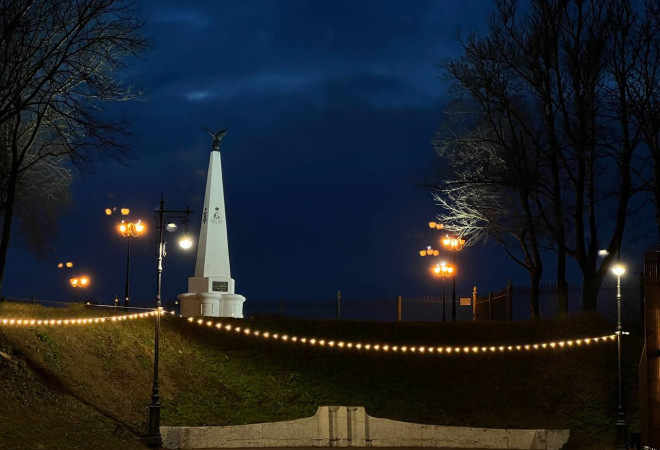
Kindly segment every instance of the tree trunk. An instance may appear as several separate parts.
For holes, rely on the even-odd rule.
[[[557,293],[559,318],[564,319],[568,317],[568,284],[566,278],[566,253],[564,249],[558,253],[557,276]]]
[[[597,310],[597,298],[599,290],[601,284],[597,276],[593,276],[584,278],[583,295],[583,311],[596,312]]]
[[[540,289],[541,271],[534,270],[530,270],[530,288],[529,297],[530,313],[531,319],[536,320],[541,320],[540,311],[540,306],[539,297]]]
[[[10,236],[13,214],[13,208],[15,199],[17,180],[17,172],[13,168],[10,172],[7,182],[7,195],[5,207],[3,213],[2,233],[0,237],[0,292],[2,291],[2,287],[7,256],[9,245]]]

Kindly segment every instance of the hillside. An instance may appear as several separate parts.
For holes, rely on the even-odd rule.
[[[413,422],[466,426],[532,428],[571,428],[571,449],[601,449],[614,448],[617,362],[615,342],[534,351],[439,355],[434,354],[379,352],[278,341],[202,326],[171,315],[162,317],[160,373],[163,425],[223,425],[294,419],[312,415],[319,405],[361,405],[373,416]],[[153,318],[85,325],[51,326],[0,325],[0,395],[4,400],[0,413],[0,448],[94,448],[105,449],[146,448],[139,439],[145,432],[153,369]],[[590,316],[563,322],[517,323],[384,323],[341,321],[313,321],[260,318],[221,321],[263,331],[327,340],[396,345],[513,345],[612,334],[613,326]],[[630,431],[638,430],[636,413],[637,363],[641,350],[639,334],[634,332],[624,342],[626,401]],[[107,311],[91,310],[78,306],[66,310],[0,302],[0,318],[81,317],[107,315]]]

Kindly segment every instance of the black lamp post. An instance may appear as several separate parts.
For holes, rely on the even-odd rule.
[[[457,237],[451,237],[447,235],[441,240],[441,244],[448,250],[453,252],[453,263],[456,267],[456,252],[460,251],[465,243],[464,239]],[[456,278],[454,275],[452,282],[452,321],[456,321]]]
[[[625,267],[620,264],[615,264],[611,269],[613,273],[617,276],[617,325],[616,329],[617,341],[618,373],[618,402],[616,419],[617,431],[617,449],[627,449],[627,425],[624,407],[623,408],[622,385],[621,348],[621,336],[626,333],[622,331],[621,314],[621,277],[625,272]]]
[[[159,391],[159,344],[161,305],[161,298],[162,262],[165,255],[165,243],[163,240],[163,222],[166,214],[168,217],[181,219],[186,226],[189,221],[189,216],[192,212],[188,207],[184,210],[166,210],[164,207],[164,200],[162,195],[159,209],[155,211],[159,214],[157,219],[158,239],[157,289],[156,300],[156,308],[157,312],[155,322],[154,355],[154,364],[151,403],[149,406],[149,418],[148,433],[145,440],[148,445],[154,447],[158,447],[162,446],[162,437],[160,433],[160,421],[161,405]],[[191,240],[186,236],[179,244],[184,248],[190,248]]]
[[[442,307],[442,321],[445,322],[445,285],[444,278],[451,277],[455,279],[455,266],[450,264],[446,264],[445,262],[441,262],[441,263],[435,265],[432,270],[435,276],[439,277],[443,279],[443,284]]]
[[[443,289],[442,294],[442,322],[446,322],[446,293],[445,284],[445,280],[443,277],[442,284]]]
[[[145,232],[145,225],[139,220],[136,222],[131,222],[127,220],[122,220],[118,227],[118,230],[122,236],[126,238],[127,242],[126,276],[125,281],[125,286],[124,307],[128,309],[130,300],[129,286],[130,274],[130,248],[131,238],[140,236]]]
[[[74,301],[77,302],[78,300],[78,290],[83,288],[87,288],[90,283],[90,277],[86,275],[76,276],[70,277],[69,281],[70,285],[74,288]]]

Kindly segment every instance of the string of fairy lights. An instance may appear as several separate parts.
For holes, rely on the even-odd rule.
[[[521,352],[537,350],[558,349],[586,346],[616,340],[617,334],[583,338],[513,345],[470,345],[466,346],[398,345],[374,343],[365,343],[341,340],[323,339],[312,337],[301,337],[293,335],[258,330],[201,319],[197,319],[190,317],[187,321],[201,326],[238,334],[269,340],[302,345],[340,349],[355,350],[369,352],[435,354],[467,354],[488,353]]]
[[[616,341],[617,333],[599,336],[512,345],[407,345],[383,343],[366,343],[353,341],[291,335],[286,333],[255,329],[222,322],[189,317],[185,319],[190,323],[228,333],[272,341],[303,346],[328,348],[339,350],[388,353],[408,353],[436,355],[523,352],[564,349],[590,346],[597,344]],[[121,322],[152,317],[158,314],[177,315],[162,309],[132,314],[97,317],[58,319],[46,319],[4,318],[0,319],[0,324],[4,326],[62,326],[91,325],[103,323]]]
[[[97,317],[75,318],[41,319],[29,318],[4,318],[0,319],[0,324],[6,326],[58,326],[81,325],[88,325],[111,322],[119,322],[152,317],[158,314],[157,310],[131,314]]]

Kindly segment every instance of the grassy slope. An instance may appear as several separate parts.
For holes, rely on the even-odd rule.
[[[272,342],[204,328],[174,317],[164,317],[161,344],[161,394],[163,398],[162,424],[167,425],[222,425],[293,419],[312,415],[319,405],[364,405],[370,415],[413,422],[482,427],[571,428],[570,447],[576,449],[612,449],[615,436],[614,416],[616,401],[616,347],[614,343],[577,349],[516,354],[434,356],[411,354],[371,354],[335,349],[311,348]],[[0,357],[0,395],[5,404],[0,410],[0,448],[142,448],[139,438],[146,429],[147,407],[150,401],[153,349],[153,320],[138,321],[63,328],[29,327],[0,327],[0,350],[10,357]],[[234,321],[250,328],[331,339],[394,344],[513,344],[611,333],[612,326],[586,317],[571,322],[456,324],[413,323],[391,324],[339,321],[305,321],[263,318]],[[640,353],[639,340],[631,335],[624,350],[630,428],[636,429],[636,363]],[[19,306],[0,303],[0,316],[29,317],[90,315],[98,312],[76,308],[64,311],[31,306]]]

